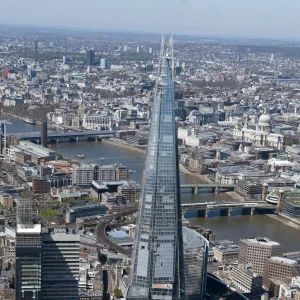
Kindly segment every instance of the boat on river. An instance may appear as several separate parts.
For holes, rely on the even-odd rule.
[[[76,157],[80,158],[84,158],[86,156],[83,154],[76,154]]]
[[[36,124],[36,120],[33,118],[32,118],[26,117],[28,118],[24,118],[23,120],[26,124],[27,123],[34,125]]]

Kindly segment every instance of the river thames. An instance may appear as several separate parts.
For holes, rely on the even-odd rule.
[[[283,224],[267,216],[256,215],[254,216],[218,217],[206,218],[193,218],[189,219],[191,224],[198,224],[211,229],[216,235],[216,239],[229,239],[238,242],[240,238],[249,238],[257,236],[265,236],[281,243],[284,247],[284,251],[300,251],[300,231]],[[78,160],[81,162],[90,163],[101,163],[101,158],[104,158],[103,164],[116,163],[120,163],[127,166],[131,170],[136,171],[131,174],[131,179],[141,183],[142,174],[144,166],[144,155],[139,153],[115,146],[99,142],[79,142],[77,143],[70,143],[52,144],[51,148],[55,150],[63,156],[77,161],[75,154],[84,154],[86,158]],[[215,195],[205,191],[197,195],[192,195],[189,193],[182,193],[182,203],[196,202],[217,201],[233,201],[225,194]],[[36,132],[40,130],[39,126],[28,124],[19,120],[11,119],[11,125],[7,125],[7,133]],[[199,182],[199,178],[189,175],[181,173],[180,176],[181,183],[195,183]]]

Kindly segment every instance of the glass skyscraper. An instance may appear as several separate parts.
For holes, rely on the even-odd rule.
[[[162,300],[185,299],[182,229],[179,174],[177,138],[177,130],[175,122],[174,85],[172,74],[172,56],[162,52],[160,72],[152,113],[151,124],[146,163],[140,200],[136,233],[132,259],[132,270],[130,283],[127,294],[127,299],[153,299]]]

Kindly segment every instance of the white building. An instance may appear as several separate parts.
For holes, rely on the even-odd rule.
[[[83,186],[88,186],[93,182],[91,181],[96,180],[98,179],[99,167],[98,165],[80,165],[82,166],[77,165],[73,167],[72,179],[74,185]]]
[[[83,120],[82,127],[89,130],[108,130],[112,128],[113,126],[113,119],[111,116],[98,114],[95,114],[91,115],[85,115],[83,116]]]
[[[200,146],[201,141],[200,140],[200,139],[196,134],[195,130],[193,129],[178,128],[178,139],[181,139],[186,146],[196,147]]]
[[[272,133],[271,129],[270,118],[269,114],[264,114],[260,116],[260,117],[256,126],[256,129],[251,129],[247,127],[247,122],[245,122],[244,126],[241,130],[237,125],[233,130],[233,137],[239,139],[246,141],[258,146],[266,146],[274,148],[279,150],[283,150],[285,146],[285,137],[280,134]]]

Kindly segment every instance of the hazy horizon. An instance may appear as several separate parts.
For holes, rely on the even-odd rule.
[[[0,19],[2,24],[35,26],[72,29],[73,28],[90,29],[101,31],[140,32],[154,33],[159,32],[172,32],[179,34],[203,36],[264,38],[273,39],[287,39],[300,40],[300,34],[297,30],[300,26],[300,19],[297,14],[300,9],[300,1],[292,0],[255,0],[245,2],[241,0],[212,0],[208,1],[198,0],[152,0],[148,1],[140,0],[88,0],[84,2],[77,0],[65,0],[61,1],[55,0],[41,4],[39,0],[29,0],[25,1],[17,0],[12,0],[1,4]]]

